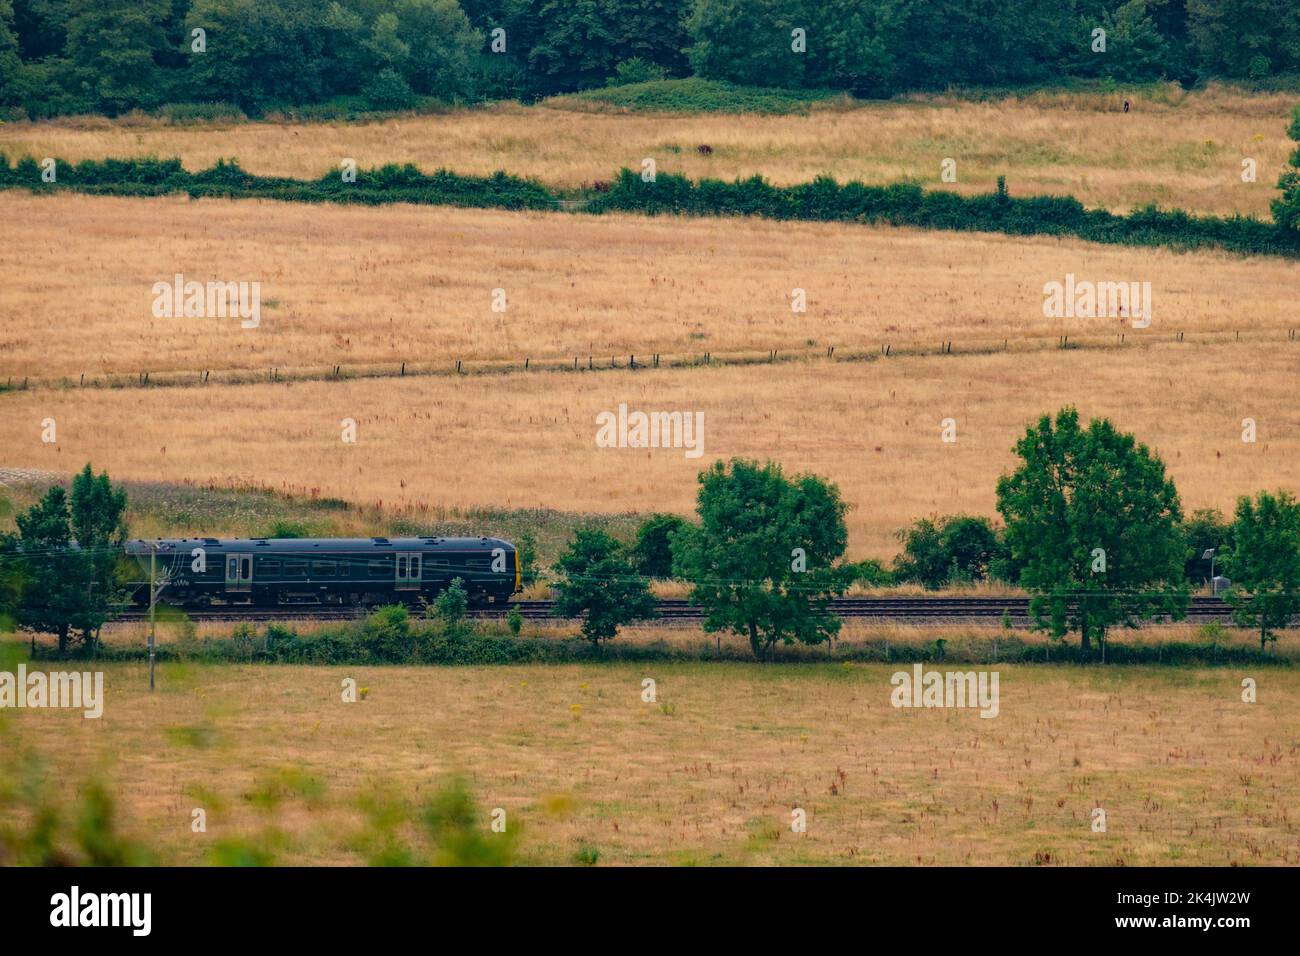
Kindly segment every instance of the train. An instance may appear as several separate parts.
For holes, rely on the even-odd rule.
[[[159,601],[197,608],[238,605],[264,607],[294,605],[359,606],[430,601],[449,588],[454,579],[460,578],[472,606],[503,604],[522,589],[519,551],[510,542],[494,537],[251,538],[231,539],[201,537],[131,541],[125,550],[144,570],[144,582],[133,594],[138,605],[150,603],[150,563]]]

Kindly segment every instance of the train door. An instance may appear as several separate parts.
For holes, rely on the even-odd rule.
[[[396,569],[395,586],[397,590],[417,590],[421,587],[422,565],[422,555],[417,552],[399,552],[396,556]]]
[[[252,580],[252,555],[246,554],[227,554],[225,560],[225,587],[227,592],[236,593],[246,593],[251,592]]]

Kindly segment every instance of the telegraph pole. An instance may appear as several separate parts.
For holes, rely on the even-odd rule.
[[[148,643],[149,657],[149,685],[152,692],[155,687],[155,653],[156,619],[155,615],[157,591],[156,586],[156,542],[151,547],[150,574],[150,606],[149,610],[150,628]]]

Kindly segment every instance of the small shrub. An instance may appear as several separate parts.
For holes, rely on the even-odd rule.
[[[464,624],[468,609],[468,599],[463,579],[457,577],[452,580],[449,587],[438,596],[432,606],[435,617],[448,630],[459,628]]]
[[[367,617],[362,626],[359,642],[364,650],[377,661],[396,663],[410,661],[414,647],[410,618],[406,607],[398,604],[379,608]]]
[[[378,111],[397,111],[410,109],[417,105],[419,99],[405,79],[393,69],[387,68],[378,73],[362,90],[363,101],[370,109]]]
[[[608,81],[608,86],[618,86],[664,80],[666,76],[666,72],[663,67],[645,60],[639,57],[634,57],[618,64],[615,69],[615,75]]]

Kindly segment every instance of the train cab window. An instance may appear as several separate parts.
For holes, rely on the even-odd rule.
[[[337,564],[333,561],[312,561],[311,572],[313,577],[331,577],[336,576],[337,570]]]
[[[390,567],[385,560],[372,560],[368,562],[368,573],[371,578],[385,578],[391,575]]]
[[[304,561],[295,561],[287,560],[284,564],[284,569],[283,573],[285,578],[296,577],[305,577],[307,572],[307,563]]]

